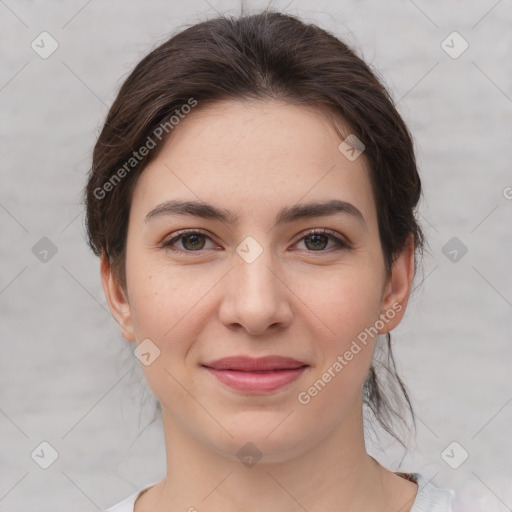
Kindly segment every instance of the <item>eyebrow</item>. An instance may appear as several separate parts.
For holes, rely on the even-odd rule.
[[[217,220],[237,226],[240,217],[235,213],[225,209],[216,207],[207,203],[196,201],[169,200],[158,205],[147,214],[145,218],[145,223],[155,218],[170,215],[188,215]],[[282,208],[275,217],[275,225],[289,223],[306,218],[313,218],[341,213],[350,215],[366,226],[364,218],[359,209],[349,202],[334,199],[324,202],[315,202],[287,207]]]

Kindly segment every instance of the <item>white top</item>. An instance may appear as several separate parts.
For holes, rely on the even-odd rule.
[[[412,473],[412,477],[418,485],[418,492],[410,512],[452,512],[452,499],[454,496],[454,491],[445,489],[441,489],[436,487],[428,481],[425,477],[418,473]],[[134,505],[137,498],[145,491],[155,484],[152,484],[136,492],[119,503],[102,511],[104,512],[134,512]]]

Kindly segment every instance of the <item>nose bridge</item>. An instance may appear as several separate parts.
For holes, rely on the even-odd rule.
[[[227,324],[241,324],[251,333],[263,332],[269,326],[277,323],[281,325],[290,321],[291,313],[287,297],[286,287],[283,283],[284,279],[278,277],[281,266],[270,250],[251,237],[247,237],[236,249],[237,253],[234,257],[233,266],[230,276],[229,290],[224,298],[222,313],[223,322]]]
[[[241,303],[261,302],[269,304],[276,301],[276,294],[280,294],[278,288],[280,284],[275,276],[276,270],[275,260],[270,249],[264,247],[253,239],[242,242],[237,249],[237,257],[234,263],[234,270],[235,290],[237,287],[238,298]],[[261,304],[257,307],[261,308]]]

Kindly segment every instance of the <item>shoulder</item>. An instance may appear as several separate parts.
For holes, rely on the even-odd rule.
[[[139,496],[155,484],[151,484],[137,491],[120,502],[108,508],[103,510],[102,512],[134,512],[134,506],[135,502]]]
[[[138,492],[134,493],[120,502],[104,510],[103,512],[134,512],[134,506],[135,502],[141,491],[136,491]]]
[[[435,486],[421,474],[417,473],[413,473],[412,475],[418,486],[418,492],[415,500],[410,512],[452,512],[452,502],[454,495],[454,490],[442,489]]]
[[[418,492],[415,500],[410,512],[452,512],[452,500],[454,496],[454,491],[436,487],[422,475],[418,473],[412,473],[407,479],[414,481],[418,486]],[[135,502],[140,495],[147,490],[154,484],[152,484],[134,493],[120,502],[104,510],[103,512],[133,512]]]

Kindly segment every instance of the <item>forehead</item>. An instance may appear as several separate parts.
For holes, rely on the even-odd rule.
[[[254,207],[276,209],[302,201],[322,200],[334,198],[353,202],[367,218],[375,214],[373,198],[366,160],[363,153],[357,160],[350,161],[338,148],[342,139],[351,133],[349,126],[340,119],[336,123],[341,139],[324,111],[273,101],[226,101],[196,109],[175,126],[169,139],[156,158],[144,169],[134,192],[132,207],[140,209],[140,215],[159,202],[175,198],[208,201],[239,212],[242,207],[254,211]]]

